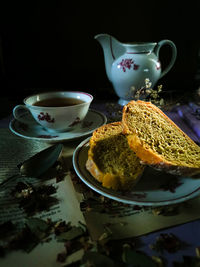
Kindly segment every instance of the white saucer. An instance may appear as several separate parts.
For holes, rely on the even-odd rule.
[[[36,140],[45,142],[49,143],[53,143],[76,139],[91,134],[94,130],[107,122],[107,119],[105,115],[97,111],[90,109],[84,121],[78,124],[71,130],[66,132],[58,133],[53,133],[53,134],[49,132],[41,126],[35,121],[34,121],[29,113],[24,113],[23,116],[28,117],[30,117],[31,124],[25,124],[20,122],[15,119],[12,120],[9,125],[10,130],[15,134],[21,137],[28,139]]]
[[[88,186],[95,191],[102,195],[114,200],[128,204],[138,205],[145,206],[153,206],[151,207],[169,205],[183,202],[187,200],[191,199],[200,195],[200,178],[179,177],[165,173],[160,171],[156,171],[151,168],[146,168],[140,180],[133,190],[128,192],[115,191],[104,187],[88,172],[85,166],[88,157],[89,141],[90,137],[89,137],[78,145],[73,155],[73,165],[76,172],[80,179]]]

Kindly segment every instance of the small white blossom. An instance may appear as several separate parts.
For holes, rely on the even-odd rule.
[[[134,92],[135,90],[135,86],[131,86],[130,91],[130,92]]]
[[[145,81],[145,87],[147,88],[151,88],[152,84],[153,83],[151,83],[149,78],[146,78]]]
[[[162,91],[162,85],[159,85],[157,88],[153,89],[151,88],[152,84],[149,78],[146,78],[145,81],[145,85],[136,91],[134,86],[132,86],[130,92],[133,91],[133,94],[132,94],[135,100],[137,100],[141,99],[145,101],[149,101],[158,106],[163,106],[164,104],[164,99],[160,99],[159,93]]]

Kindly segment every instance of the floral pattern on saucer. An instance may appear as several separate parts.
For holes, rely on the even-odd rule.
[[[89,143],[90,136],[78,145],[73,155],[73,165],[76,173],[83,182],[92,189],[102,195],[111,199],[128,204],[140,206],[152,206],[152,207],[169,205],[179,203],[191,199],[200,195],[200,178],[182,177],[175,176],[170,174],[155,170],[151,168],[147,167],[144,172],[138,183],[133,189],[132,191],[126,192],[115,191],[111,189],[104,188],[96,179],[92,177],[85,167],[88,155]]]
[[[22,123],[14,119],[10,122],[9,127],[12,132],[17,135],[24,138],[47,142],[50,143],[60,142],[70,140],[76,139],[91,134],[94,130],[107,122],[107,119],[105,115],[95,110],[89,109],[88,113],[83,121],[78,123],[75,123],[74,127],[70,130],[65,132],[53,133],[49,131],[48,131],[32,119],[31,115],[27,113],[26,114],[22,114],[22,116],[29,116],[30,118],[30,124]]]

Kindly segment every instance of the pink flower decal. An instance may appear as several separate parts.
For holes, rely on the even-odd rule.
[[[144,199],[148,196],[147,195],[144,191],[143,193],[133,193],[132,196],[138,199]]]
[[[126,69],[131,69],[131,67],[134,62],[132,59],[122,59],[122,60],[119,64],[119,65],[122,69],[125,73],[126,71]]]
[[[82,126],[82,128],[89,128],[91,125],[92,127],[93,121],[83,121]]]
[[[38,135],[39,138],[44,138],[49,139],[58,137],[56,134],[55,136],[49,135]]]
[[[136,71],[139,67],[139,65],[135,64],[133,66],[134,71],[135,69]]]
[[[49,123],[53,123],[56,121],[54,120],[56,119],[52,118],[51,117],[46,111],[46,115],[44,112],[40,112],[40,114],[38,116],[38,120],[43,121],[44,120],[48,122]]]
[[[19,129],[20,127],[23,131],[27,131],[29,127],[28,126],[27,124],[20,122],[19,123]]]
[[[157,61],[156,64],[156,69],[159,70],[161,69],[161,65],[160,61]]]
[[[176,188],[177,188],[183,184],[183,183],[178,180],[178,177],[177,179],[173,179],[169,181],[168,182],[168,183],[161,185],[160,188],[164,191],[171,191],[169,192],[174,193],[176,192]]]
[[[80,118],[78,117],[68,126],[71,127],[79,123],[80,123]]]
[[[123,72],[126,72],[126,69],[130,69],[132,68],[133,70],[137,70],[139,67],[139,65],[135,64],[133,59],[129,58],[125,59],[121,59],[123,60],[117,65],[121,68],[122,68]]]

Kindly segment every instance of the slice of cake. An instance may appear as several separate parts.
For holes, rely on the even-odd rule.
[[[136,155],[129,146],[126,137],[122,133],[122,126],[121,122],[115,122],[102,126],[93,132],[93,134],[90,140],[90,147],[88,153],[88,159],[86,163],[86,168],[92,175],[95,178],[106,188],[111,188],[115,190],[130,190],[136,183],[139,179],[143,171],[144,167],[140,163],[140,161]]]
[[[127,135],[127,139],[130,146],[143,163],[164,171],[174,174],[191,176],[200,173],[200,147],[195,143],[172,121],[158,108],[150,102],[138,101],[130,101],[123,109],[122,124],[123,122],[123,133]]]

